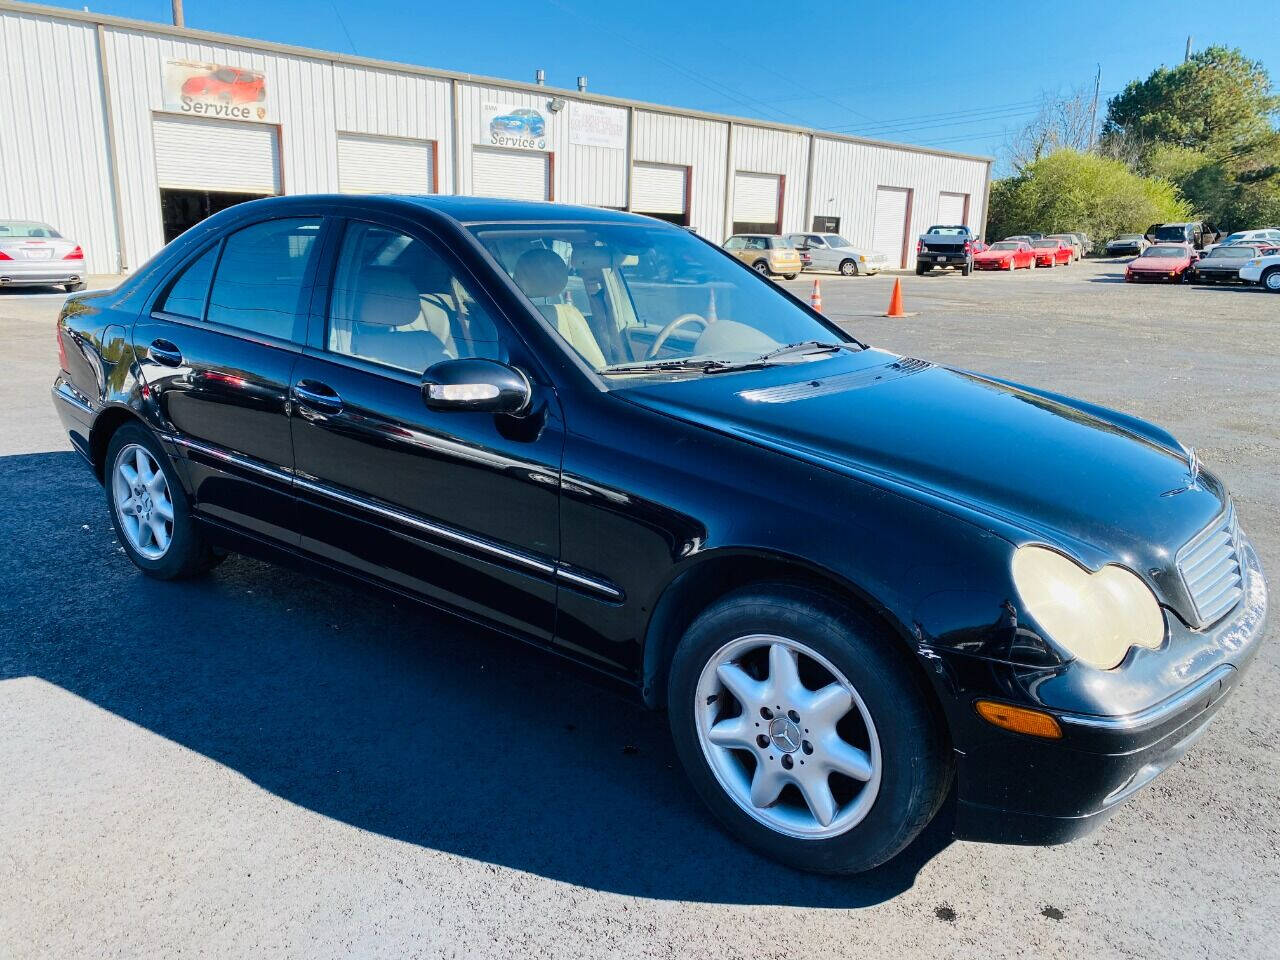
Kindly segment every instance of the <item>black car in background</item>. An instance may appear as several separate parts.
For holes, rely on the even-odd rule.
[[[833,873],[865,870],[900,853],[956,792],[955,835],[993,841],[1049,844],[1085,833],[1185,752],[1232,690],[1258,650],[1267,603],[1262,571],[1223,485],[1166,431],[1121,412],[865,345],[747,267],[685,230],[621,211],[465,198],[294,196],[238,204],[184,234],[115,290],[70,297],[60,317],[54,401],[71,441],[104,485],[106,506],[129,559],[148,576],[173,579],[206,572],[232,551],[280,560],[451,610],[618,678],[650,706],[667,709],[676,750],[699,794],[733,834],[788,865]]]

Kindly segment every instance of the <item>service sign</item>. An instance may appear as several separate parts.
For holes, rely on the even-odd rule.
[[[627,113],[623,109],[582,102],[571,102],[569,106],[570,114],[570,140],[574,145],[595,146],[616,149],[625,149],[627,137]]]
[[[163,90],[165,110],[188,115],[259,122],[268,119],[267,89],[264,75],[260,72],[237,67],[183,60],[167,60],[164,65]]]
[[[484,103],[482,110],[483,127],[480,142],[491,146],[535,150],[544,150],[548,149],[547,121],[539,110],[506,104]]]

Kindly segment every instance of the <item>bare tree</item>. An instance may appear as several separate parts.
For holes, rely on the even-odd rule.
[[[1043,93],[1040,107],[1035,117],[1021,130],[1011,136],[1005,148],[1014,172],[1020,175],[1032,163],[1057,149],[1068,148],[1087,153],[1092,147],[1093,91],[1083,86],[1072,89],[1067,94]]]

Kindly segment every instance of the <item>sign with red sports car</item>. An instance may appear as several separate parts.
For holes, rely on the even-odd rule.
[[[268,120],[267,88],[264,73],[239,67],[183,60],[169,60],[164,63],[163,84],[163,104],[165,110],[188,115],[259,122]]]

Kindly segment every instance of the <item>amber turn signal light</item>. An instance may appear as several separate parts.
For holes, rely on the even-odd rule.
[[[1062,732],[1057,720],[1050,714],[1039,711],[988,700],[980,700],[975,703],[976,712],[985,720],[992,725],[1015,732],[1047,739],[1061,739]]]

